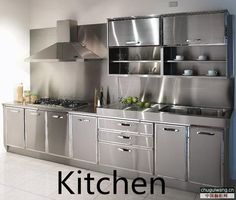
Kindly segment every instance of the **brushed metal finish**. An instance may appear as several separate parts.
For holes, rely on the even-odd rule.
[[[137,134],[133,134],[125,132],[119,131],[101,131],[101,129],[98,133],[98,138],[100,142],[108,142],[123,145],[133,146],[136,147],[153,148],[153,136],[148,136],[150,137],[145,136],[141,136]]]
[[[183,15],[169,16],[163,17],[163,44],[171,46],[179,45],[214,44],[225,44],[225,17],[227,17],[227,13],[207,13],[209,14]]]
[[[109,144],[110,143],[103,143],[99,142],[99,163],[100,165],[111,166],[124,169],[133,170],[145,173],[152,174],[153,172],[153,150],[149,149],[145,149],[129,147],[125,146]]]
[[[45,152],[45,139],[46,141],[45,134],[45,113],[44,111],[40,111],[27,109],[25,111],[25,127],[26,145],[26,149],[31,149],[33,150]]]
[[[48,153],[69,157],[69,141],[68,122],[68,114],[59,112],[60,113],[54,112],[47,112],[47,119],[48,139]],[[59,116],[57,118],[53,117],[55,116]]]
[[[129,46],[150,45],[159,45],[160,43],[160,31],[159,18],[157,17],[152,17],[154,18],[136,19],[131,19],[115,21],[109,20],[108,23],[108,45],[109,47],[116,46]]]
[[[187,127],[181,126],[172,125],[164,124],[156,124],[155,127],[155,155],[155,171],[156,175],[164,176],[185,181],[187,180],[187,164],[186,166],[187,160]]]
[[[96,117],[92,117],[79,115],[72,115],[71,118],[72,121],[70,122],[72,125],[72,140],[73,158],[76,159],[81,160],[86,162],[97,163],[97,119]]]
[[[20,108],[10,107],[4,107],[4,118],[5,124],[4,122],[5,128],[5,134],[4,132],[6,139],[6,145],[11,146],[22,148],[25,148],[25,142],[24,123],[24,109]]]
[[[141,123],[137,121],[122,120],[109,119],[103,118],[99,118],[98,121],[98,125],[99,129],[120,131],[123,132],[133,132],[139,134],[153,134],[153,124],[151,123]]]
[[[189,144],[189,181],[191,182],[204,184],[209,185],[218,186],[222,186],[223,182],[222,176],[223,176],[222,172],[223,164],[222,152],[224,148],[223,143],[223,139],[224,131],[210,128],[196,127],[190,127]],[[198,134],[200,133],[206,133],[204,134]]]

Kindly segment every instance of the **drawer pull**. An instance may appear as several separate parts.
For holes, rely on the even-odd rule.
[[[39,116],[40,114],[41,113],[31,112],[30,115],[35,116]]]
[[[163,131],[174,132],[179,132],[179,129],[169,128],[163,128]]]
[[[133,151],[131,149],[119,148],[117,149],[120,151],[125,152],[129,152],[129,153]]]
[[[128,136],[119,135],[118,138],[123,139],[125,139],[130,140],[131,138],[132,137]]]
[[[10,112],[15,113],[19,113],[21,111],[17,110],[10,110]]]
[[[53,115],[52,117],[56,119],[63,119],[65,117],[57,115]]]
[[[126,44],[129,45],[136,45],[140,44],[140,41],[127,41]]]
[[[186,41],[187,43],[191,43],[200,42],[202,40],[199,38],[197,39],[187,39]]]
[[[78,121],[83,122],[90,122],[90,120],[86,119],[78,119]]]
[[[118,123],[119,126],[130,127],[133,125],[126,123]]]
[[[214,136],[216,134],[208,132],[203,132],[200,131],[196,133],[200,135],[205,135]]]

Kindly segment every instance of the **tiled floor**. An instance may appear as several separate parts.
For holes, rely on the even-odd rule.
[[[0,153],[0,200],[50,200],[100,200],[196,200],[199,198],[197,194],[169,188],[166,188],[166,194],[161,196],[160,190],[160,186],[156,186],[155,190],[157,194],[153,195],[147,193],[143,195],[137,195],[133,193],[129,193],[128,195],[124,195],[123,186],[118,184],[118,195],[101,195],[95,189],[98,179],[105,176],[108,177],[108,175],[104,175],[100,173],[88,171],[88,170],[81,169],[82,173],[80,175],[76,174],[67,182],[69,186],[76,191],[78,186],[77,179],[79,176],[84,178],[87,173],[91,173],[91,176],[96,178],[91,185],[91,191],[95,191],[95,195],[89,195],[87,192],[87,187],[82,182],[81,186],[82,190],[81,195],[72,195],[64,190],[62,195],[58,195],[58,187],[57,189],[58,179],[57,174],[59,170],[63,172],[65,176],[70,171],[77,171],[80,169],[55,163],[9,153]],[[105,191],[113,191],[111,183],[104,181],[100,188]]]

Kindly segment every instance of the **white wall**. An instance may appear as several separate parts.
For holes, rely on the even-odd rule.
[[[1,69],[0,76],[0,103],[14,101],[14,92],[17,84],[23,82],[29,88],[29,64],[24,62],[24,58],[26,58],[29,54],[29,4],[28,0],[0,0],[0,65]],[[0,106],[0,152],[4,150],[3,148],[2,123],[2,106]]]

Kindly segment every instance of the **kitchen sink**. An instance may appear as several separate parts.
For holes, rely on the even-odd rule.
[[[208,117],[224,117],[229,114],[229,110],[225,109],[206,108],[196,107],[178,106],[167,106],[161,109],[160,108],[160,112],[165,112],[178,114],[189,115],[205,116]]]

